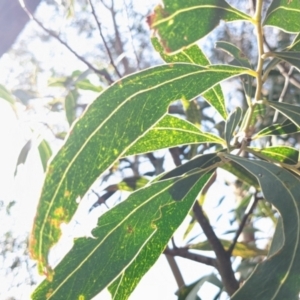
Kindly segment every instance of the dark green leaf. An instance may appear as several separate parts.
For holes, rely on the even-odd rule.
[[[17,169],[20,164],[24,164],[25,163],[29,152],[32,146],[32,141],[30,140],[26,142],[26,143],[22,148],[19,154],[15,170],[14,174],[16,177],[17,171]]]
[[[46,176],[32,233],[30,246],[32,254],[39,262],[39,272],[47,272],[48,266],[47,257],[50,247],[57,242],[61,234],[60,223],[69,222],[77,208],[76,198],[83,196],[97,178],[127,152],[132,145],[144,134],[149,130],[167,113],[168,107],[172,102],[181,98],[191,99],[204,92],[222,80],[245,73],[253,74],[253,71],[231,66],[220,66],[204,67],[182,63],[176,63],[155,67],[123,78],[104,91],[89,107],[84,114],[72,127],[67,140],[50,164]]]
[[[293,133],[300,132],[300,127],[298,127],[293,123],[289,120],[287,119],[281,124],[276,124],[268,126],[263,129],[254,135],[252,139],[254,140],[255,139],[267,136],[274,135],[284,135]]]
[[[253,174],[259,182],[265,199],[276,207],[280,213],[283,221],[284,235],[285,239],[281,251],[277,252],[261,263],[256,267],[254,272],[246,282],[234,295],[231,299],[241,299],[245,300],[260,299],[272,299],[276,300],[289,299],[298,299],[300,282],[299,272],[300,266],[300,248],[299,244],[300,238],[300,204],[299,200],[300,190],[300,179],[288,171],[273,164],[263,161],[255,160],[251,160],[228,154],[224,154],[227,158],[236,162]]]
[[[225,137],[228,149],[231,149],[230,142],[234,134],[236,128],[240,122],[242,117],[242,109],[239,107],[237,107],[236,110],[231,113],[228,118],[225,125]]]
[[[152,43],[155,49],[161,56],[164,61],[168,63],[180,62],[184,62],[191,63],[203,66],[207,66],[210,65],[210,61],[208,59],[202,51],[197,45],[193,45],[189,47],[182,49],[179,53],[171,54],[165,53],[163,48],[160,44],[157,38],[152,38]],[[216,109],[223,119],[226,120],[227,116],[227,113],[225,105],[225,101],[223,93],[220,85],[217,85],[202,95],[205,100],[212,106]]]
[[[262,154],[261,158],[269,158],[273,161],[276,161],[288,164],[292,164],[293,165],[298,163],[299,153],[299,151],[294,148],[286,146],[275,146],[271,147],[266,147],[262,149],[256,148],[250,148],[254,150],[254,155],[256,152],[259,157],[261,153]]]
[[[276,109],[289,119],[298,127],[300,126],[300,106],[298,106],[286,103],[272,101],[268,101],[268,104],[275,109]]]
[[[149,25],[158,32],[162,44],[167,52],[172,52],[178,50],[195,42],[210,33],[219,23],[222,19],[229,22],[240,20],[250,20],[251,17],[232,7],[225,0],[188,0],[184,1],[178,0],[164,0],[163,2],[164,6],[160,5],[156,7],[155,14],[148,18]]]
[[[201,131],[195,126],[189,122],[179,118],[170,115],[166,115],[162,120],[157,123],[154,128],[150,130],[143,136],[126,152],[124,156],[126,156],[154,151],[160,149],[172,147],[185,144],[212,143],[223,144],[224,146],[225,141],[217,136],[213,134],[207,133]]]
[[[298,69],[299,72],[300,70],[300,52],[288,51],[284,51],[280,52],[272,52],[272,57],[273,55],[281,60],[283,60],[287,62]]]
[[[269,250],[268,257],[271,257],[277,253],[284,245],[284,241],[285,241],[284,237],[284,233],[283,222],[281,217],[279,217],[277,221],[276,229],[273,237],[271,245]]]
[[[266,25],[277,27],[287,32],[296,33],[300,32],[300,21],[299,23],[300,15],[300,1],[296,0],[273,0],[269,7],[263,24]]]
[[[128,199],[115,207],[99,218],[98,225],[92,232],[93,238],[80,238],[75,240],[73,248],[54,270],[52,281],[44,280],[38,287],[32,295],[32,299],[66,299],[66,295],[71,299],[90,299],[110,284],[120,276],[122,281],[110,287],[115,299],[127,299],[137,283],[141,278],[156,261],[176,229],[182,222],[193,204],[198,193],[209,179],[211,175],[199,172],[179,178],[173,178],[168,180],[157,182],[130,195]],[[133,263],[134,267],[130,268]]]
[[[38,147],[39,152],[41,160],[43,166],[43,170],[46,171],[47,163],[51,156],[52,155],[52,151],[49,144],[46,140],[42,140]]]

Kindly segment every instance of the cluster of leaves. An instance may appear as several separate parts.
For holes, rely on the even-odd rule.
[[[231,6],[224,0],[207,1],[203,0],[164,0],[164,6],[158,6],[148,20],[157,37],[151,41],[166,63],[120,79],[105,90],[88,108],[81,118],[73,124],[65,143],[47,167],[46,177],[30,241],[31,254],[38,262],[39,271],[48,275],[32,294],[33,299],[70,299],[89,299],[107,287],[115,299],[127,299],[140,280],[165,249],[174,232],[193,208],[196,219],[205,220],[201,207],[195,200],[212,179],[217,168],[223,168],[233,173],[262,193],[264,199],[276,207],[280,215],[275,235],[266,260],[259,264],[249,279],[239,288],[231,267],[230,255],[245,245],[236,242],[230,245],[219,240],[217,244],[208,239],[216,255],[216,266],[220,274],[222,283],[215,277],[208,277],[194,284],[182,298],[188,295],[195,297],[198,290],[205,280],[225,289],[233,299],[297,299],[299,292],[300,220],[298,152],[295,148],[284,146],[269,146],[258,148],[256,142],[269,136],[279,136],[298,132],[300,125],[300,109],[298,105],[265,99],[262,92],[271,70],[283,61],[300,70],[300,1],[273,0],[262,20],[262,1],[257,1],[254,17],[246,14]],[[53,271],[48,262],[48,254],[51,247],[58,242],[61,235],[60,223],[68,223],[76,212],[78,205],[76,199],[83,197],[98,177],[124,157],[187,144],[195,145],[208,142],[210,153],[194,157],[187,162],[149,182],[142,181],[141,187],[122,202],[100,217],[97,226],[92,232],[93,238],[80,238],[75,240],[73,247]],[[212,65],[196,42],[212,31],[221,20],[228,22],[242,21],[251,23],[256,30],[258,59],[255,69],[238,47],[230,43],[220,42],[216,45],[234,58],[229,65]],[[175,100],[181,100],[188,106],[199,95],[203,96],[225,121],[224,135],[220,136],[200,130],[192,116],[186,120],[168,114],[168,108]],[[239,107],[228,115],[220,82],[238,76],[243,83],[248,108],[244,113]],[[284,49],[263,53],[263,29],[268,26],[277,27],[296,36],[292,44]],[[258,117],[267,109],[274,109],[287,118],[283,123],[271,124],[260,130],[256,127]],[[189,248],[204,249],[205,245],[195,245]]]

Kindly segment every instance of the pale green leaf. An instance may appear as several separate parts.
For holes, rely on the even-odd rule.
[[[47,165],[48,162],[52,154],[52,151],[49,144],[46,140],[43,139],[40,143],[38,147],[39,152],[44,172],[46,171]]]
[[[198,172],[179,178],[175,178],[154,183],[131,194],[127,200],[121,203],[100,217],[97,227],[92,232],[93,238],[80,238],[75,240],[73,248],[54,270],[52,281],[44,280],[33,293],[32,299],[66,299],[66,294],[68,299],[90,299],[109,285],[120,276],[122,281],[110,288],[114,299],[127,299],[137,282],[156,261],[176,229],[182,222],[193,204],[198,193],[209,179],[211,174],[205,174]],[[135,268],[130,268],[133,263]],[[134,278],[132,276],[134,270]]]
[[[250,300],[259,298],[264,299],[282,300],[283,299],[298,299],[300,282],[299,272],[300,266],[300,203],[299,199],[300,191],[300,179],[288,171],[273,164],[264,161],[256,160],[251,160],[228,154],[223,154],[229,159],[234,161],[239,164],[254,175],[259,182],[265,199],[276,207],[281,215],[283,222],[284,237],[285,237],[284,243],[280,251],[275,253],[256,267],[253,273],[240,289],[236,292],[232,298],[233,300],[237,299]]]
[[[65,99],[65,107],[66,117],[69,124],[69,125],[73,125],[72,124],[76,118],[76,109],[78,94],[77,90],[71,90],[68,94]]]
[[[219,137],[213,134],[207,133],[201,131],[195,126],[191,123],[187,121],[171,115],[167,115],[160,121],[150,130],[143,136],[126,152],[124,156],[129,156],[129,155],[145,153],[153,151],[160,149],[172,147],[185,144],[212,143],[223,144],[224,146],[225,141]]]
[[[232,148],[231,147],[230,142],[235,132],[236,128],[239,124],[241,120],[242,116],[242,109],[239,107],[237,107],[229,116],[226,122],[225,127],[225,137],[228,149]]]
[[[7,90],[4,86],[0,84],[0,98],[1,98],[5,100],[12,105],[14,105],[16,101],[16,100],[13,94]]]
[[[267,13],[263,25],[265,25],[277,27],[287,32],[296,33],[300,32],[300,21],[299,23],[300,15],[300,1],[296,0],[273,0],[267,11]]]
[[[162,44],[167,52],[172,52],[178,50],[195,42],[208,34],[218,25],[221,20],[224,20],[228,22],[240,20],[251,20],[250,16],[232,7],[225,0],[187,0],[183,1],[179,0],[164,0],[162,5],[157,6],[155,9],[155,14],[149,17],[148,20],[149,25],[158,32]]]
[[[87,90],[96,92],[100,92],[104,89],[100,86],[97,86],[91,83],[89,79],[81,79],[83,80],[76,81],[75,84],[78,89]]]

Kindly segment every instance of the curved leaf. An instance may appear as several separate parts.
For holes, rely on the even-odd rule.
[[[225,126],[225,137],[228,149],[230,149],[231,148],[230,143],[231,140],[236,128],[240,122],[242,117],[242,109],[239,107],[237,107],[235,111],[232,112],[229,116]]]
[[[61,261],[55,269],[52,281],[44,280],[33,293],[32,299],[65,299],[66,295],[71,299],[90,299],[110,284],[121,275],[123,281],[128,268],[134,263],[134,267],[129,273],[134,271],[134,278],[122,282],[112,288],[115,299],[127,299],[131,292],[133,286],[155,262],[164,249],[176,228],[181,224],[194,202],[199,192],[212,175],[197,172],[183,177],[157,182],[130,195],[128,199],[115,207],[100,217],[97,227],[92,232],[93,238],[80,238],[75,241],[73,247],[66,257]],[[136,259],[142,263],[136,264]]]
[[[221,20],[229,21],[246,20],[251,20],[250,16],[232,7],[225,0],[187,0],[183,1],[179,0],[163,0],[164,6],[160,5],[155,8],[155,14],[149,17],[148,21],[150,26],[158,32],[162,44],[167,52],[172,52],[189,45],[195,42],[208,34],[218,25]]]
[[[160,121],[150,130],[143,136],[126,152],[124,156],[126,156],[154,151],[160,149],[186,144],[211,143],[223,144],[224,146],[225,141],[219,137],[213,134],[207,133],[201,131],[195,126],[191,123],[182,119],[169,115],[167,115]]]
[[[300,70],[300,52],[290,51],[283,51],[281,52],[272,52],[272,56],[274,56],[278,58],[287,62],[298,69],[299,72]]]
[[[76,118],[76,109],[77,99],[79,94],[78,94],[77,90],[71,90],[68,94],[65,99],[65,107],[66,117],[70,127]]]
[[[282,124],[276,124],[266,127],[254,135],[252,139],[254,140],[255,139],[267,136],[274,135],[284,135],[293,133],[300,132],[300,127],[298,127],[293,123],[290,120],[286,119]]]
[[[275,109],[276,109],[289,119],[298,127],[300,126],[300,106],[298,106],[286,103],[272,101],[268,101],[268,104]]]
[[[239,164],[254,175],[260,183],[263,194],[266,200],[272,203],[280,212],[283,222],[285,240],[281,250],[268,258],[257,266],[251,276],[241,288],[236,292],[232,298],[233,300],[238,299],[248,300],[257,299],[271,299],[275,300],[290,299],[298,299],[300,282],[299,272],[300,266],[300,203],[299,199],[300,191],[300,179],[288,171],[273,164],[264,161],[252,160],[227,154],[223,154],[229,159]]]
[[[52,152],[51,148],[49,144],[46,140],[43,139],[40,143],[38,147],[39,152],[44,172],[46,171],[47,165],[48,162],[52,154]]]
[[[204,67],[183,63],[155,67],[121,79],[106,90],[92,103],[81,118],[72,127],[66,142],[51,162],[48,169],[39,204],[30,242],[30,248],[32,256],[37,259],[40,272],[47,272],[49,268],[47,261],[47,255],[50,247],[57,242],[61,234],[60,224],[70,221],[77,208],[76,198],[83,196],[96,179],[108,168],[124,155],[137,140],[150,129],[166,114],[169,104],[183,97],[190,100],[225,79],[245,73],[253,74],[253,71],[242,68],[227,66]]]
[[[267,25],[277,27],[287,32],[296,33],[300,32],[300,21],[299,23],[300,15],[300,2],[296,0],[273,0],[267,11],[267,13],[263,25]]]
[[[210,61],[208,59],[202,51],[197,45],[193,45],[189,47],[183,49],[179,52],[172,54],[165,53],[163,48],[159,42],[157,38],[152,38],[152,43],[155,49],[161,56],[164,61],[168,63],[179,62],[184,62],[191,63],[199,65],[206,66],[210,65]],[[202,95],[205,100],[212,106],[216,109],[223,119],[226,120],[227,116],[227,111],[225,105],[225,101],[223,93],[220,85],[217,85]]]

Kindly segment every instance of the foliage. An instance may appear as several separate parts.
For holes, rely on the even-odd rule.
[[[143,277],[162,253],[172,256],[181,256],[215,267],[218,273],[202,277],[193,284],[180,287],[177,299],[199,299],[197,292],[206,281],[219,288],[218,297],[225,290],[232,299],[297,299],[300,291],[299,272],[300,251],[299,152],[295,146],[282,144],[286,137],[299,132],[300,120],[299,98],[287,104],[285,86],[276,97],[268,90],[275,66],[284,75],[286,82],[297,82],[299,65],[300,1],[273,0],[264,13],[262,0],[256,1],[255,12],[247,14],[221,0],[164,0],[147,19],[154,34],[152,41],[154,47],[166,63],[118,79],[104,90],[74,72],[70,78],[53,81],[51,85],[63,85],[68,91],[65,102],[67,120],[71,126],[64,144],[47,165],[46,176],[30,239],[30,253],[37,260],[39,272],[48,276],[31,295],[33,299],[75,299],[90,299],[107,287],[114,299],[127,299]],[[153,158],[151,152],[168,147],[177,167],[150,180],[137,176],[108,187],[105,194],[98,198],[99,205],[118,190],[132,191],[127,199],[113,207],[100,217],[91,237],[77,238],[71,250],[53,270],[48,260],[49,251],[61,238],[61,224],[70,222],[78,208],[78,201],[88,193],[96,180],[134,155],[145,155]],[[224,169],[237,176],[240,184],[240,204],[232,208],[239,226],[232,240],[218,239],[202,207],[207,191],[213,183],[219,169]],[[212,32],[221,20],[225,22],[248,22],[256,32],[256,62],[236,45],[220,40],[216,46],[232,58],[228,64],[212,64],[197,42]],[[277,224],[273,242],[267,249],[258,248],[252,234],[256,230],[249,221],[251,215],[269,218]],[[190,213],[191,221],[186,235],[198,221],[207,239],[203,242],[190,241],[185,247],[169,246],[169,242],[177,228]],[[232,78],[240,81],[247,108],[237,107],[228,112],[221,83]],[[271,26],[295,35],[291,44],[282,49],[264,50],[264,32]],[[214,126],[214,133],[206,131],[199,116],[201,111],[194,100],[200,97],[225,121]],[[77,121],[75,111],[79,89],[101,91],[99,97],[92,102]],[[186,119],[171,115],[170,106],[179,100],[183,103]],[[13,97],[6,88],[1,87],[3,98],[14,104]],[[40,149],[44,151],[47,160],[51,154],[49,147],[43,139]],[[236,272],[231,264],[234,256],[243,259]],[[214,250],[215,259],[192,251]],[[27,143],[20,156],[20,164],[26,157],[31,143]],[[250,277],[253,263],[258,263]],[[189,155],[183,152],[189,145]],[[242,233],[245,240],[237,241]]]

